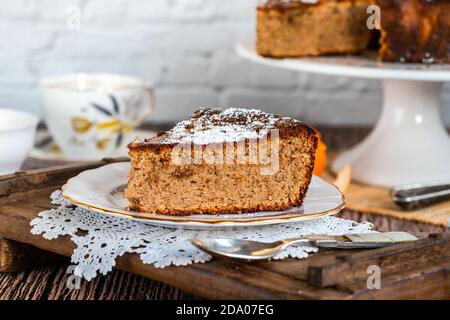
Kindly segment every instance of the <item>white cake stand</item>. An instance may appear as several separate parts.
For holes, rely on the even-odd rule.
[[[349,150],[341,154],[332,164],[332,169],[335,173],[349,163],[352,168],[352,177],[357,181],[374,185],[391,187],[399,185],[450,179],[450,138],[441,120],[439,99],[442,82],[450,80],[450,65],[434,65],[387,63],[377,62],[375,56],[335,56],[292,59],[274,59],[261,57],[256,53],[254,45],[240,44],[236,48],[237,53],[242,57],[261,64],[298,71],[331,75],[378,79],[383,80],[384,94],[382,114],[374,129],[367,138]]]

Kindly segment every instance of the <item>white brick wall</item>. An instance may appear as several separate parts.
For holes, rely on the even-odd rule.
[[[0,3],[0,107],[19,108],[39,113],[38,93],[35,86],[38,79],[48,75],[69,72],[118,72],[138,76],[154,83],[157,89],[157,108],[151,119],[169,121],[183,118],[199,106],[242,106],[255,107],[297,117],[316,123],[341,124],[371,124],[378,118],[381,100],[381,87],[378,81],[365,81],[354,79],[302,74],[260,66],[237,57],[233,50],[234,44],[241,39],[251,39],[254,35],[254,9],[257,0],[39,0],[8,0]],[[74,5],[81,7],[81,30],[71,30],[67,27],[68,9]],[[444,105],[443,112],[446,123],[450,125],[450,86],[446,86],[443,96]]]

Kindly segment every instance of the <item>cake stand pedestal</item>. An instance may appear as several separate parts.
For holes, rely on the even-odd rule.
[[[375,127],[368,137],[354,147],[340,154],[330,166],[335,173],[348,164],[352,166],[352,176],[354,180],[373,185],[388,187],[406,184],[444,180],[450,180],[450,138],[441,119],[440,110],[440,93],[443,82],[450,81],[450,65],[432,65],[389,63],[378,62],[374,56],[356,56],[322,57],[291,59],[273,59],[261,57],[257,54],[253,45],[239,44],[236,48],[237,53],[245,58],[258,63],[291,70],[323,74],[378,79],[383,81],[384,92],[382,113]]]

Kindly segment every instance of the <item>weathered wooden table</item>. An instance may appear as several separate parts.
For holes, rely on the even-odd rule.
[[[43,263],[53,262],[50,266],[38,267],[24,272],[0,273],[0,299],[191,299],[197,297],[189,293],[150,279],[123,271],[115,270],[106,276],[97,277],[90,282],[82,281],[80,290],[69,290],[66,284],[71,274],[66,274],[68,259],[57,255],[48,255],[47,253],[34,251],[35,256],[24,256],[24,260],[19,262],[26,264],[28,259],[38,260],[44,257]],[[363,137],[369,131],[365,129],[342,129],[320,128],[329,149],[333,150],[351,145]],[[403,230],[408,229],[408,222],[412,230],[431,231],[443,231],[433,229],[433,226],[421,225],[412,222],[396,221],[385,217],[376,223],[384,229],[396,229],[400,223]],[[234,269],[245,270],[245,275],[251,279],[255,277],[259,279],[260,275],[254,272],[261,272],[261,265],[264,269],[264,262],[258,267],[241,265],[230,263],[227,268],[232,276]],[[427,265],[428,261],[422,261],[422,265],[429,273],[432,291],[436,289],[436,284],[432,281],[440,281],[441,273],[433,272],[435,266]],[[199,272],[204,273],[210,270],[214,271],[220,262],[215,262],[191,268],[189,272]],[[23,245],[9,242],[8,246],[1,249],[6,257],[9,252],[15,255],[15,251],[24,252]],[[331,265],[329,270],[324,273],[326,277],[320,280],[328,285],[338,280],[333,278],[333,274],[337,274],[340,270],[333,270]],[[287,287],[288,294],[289,284],[287,280],[296,282],[295,279],[285,277],[277,273],[269,272],[266,277],[278,276],[280,283]],[[441,239],[434,239],[432,244],[423,250],[437,250],[442,242],[447,250],[448,242]],[[431,292],[422,292],[416,291],[422,284],[418,282],[414,289],[411,286],[412,298],[422,297],[426,294],[432,298]],[[37,161],[29,161],[26,167],[44,167],[50,164]],[[288,260],[279,265],[288,275],[293,265]],[[330,290],[328,293],[330,298],[345,298],[338,290]],[[128,269],[133,260],[122,259],[119,263],[122,269]],[[312,258],[309,263],[324,266],[324,261]],[[55,248],[55,252],[68,255],[67,249]],[[364,292],[360,297],[370,297],[371,292]],[[344,256],[340,259],[351,261],[354,257]],[[348,212],[344,214],[354,217],[357,217],[355,212]],[[163,276],[158,277],[159,270],[155,269],[156,278],[164,280]],[[401,276],[401,272],[393,272],[392,277]],[[298,273],[310,278],[304,270]],[[448,270],[447,261],[443,260],[442,264]],[[391,258],[384,258],[382,254],[379,259],[387,261]],[[395,288],[393,288],[392,298],[395,298]],[[447,286],[442,290],[450,290]],[[351,282],[346,284],[352,286]],[[319,281],[313,279],[309,281]],[[229,285],[233,285],[232,280]]]

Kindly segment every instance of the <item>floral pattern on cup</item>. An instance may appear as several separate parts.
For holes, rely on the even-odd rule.
[[[41,103],[48,128],[55,142],[61,149],[66,158],[73,161],[90,159],[99,159],[114,156],[131,138],[131,130],[142,122],[153,110],[155,101],[153,88],[140,79],[123,75],[107,74],[69,74],[45,79],[40,82],[41,94]]]
[[[115,140],[115,148],[117,149],[121,146],[124,136],[129,133],[133,129],[132,125],[119,119],[120,113],[120,105],[114,95],[109,94],[112,106],[108,107],[92,102],[90,106],[97,111],[110,118],[104,121],[98,122],[93,122],[84,116],[73,116],[71,119],[72,127],[75,132],[81,134],[86,133],[90,130],[94,130],[105,131],[110,133],[109,137],[105,138],[101,138],[96,141],[96,145],[97,149],[102,150],[106,149],[107,145],[113,140]]]

